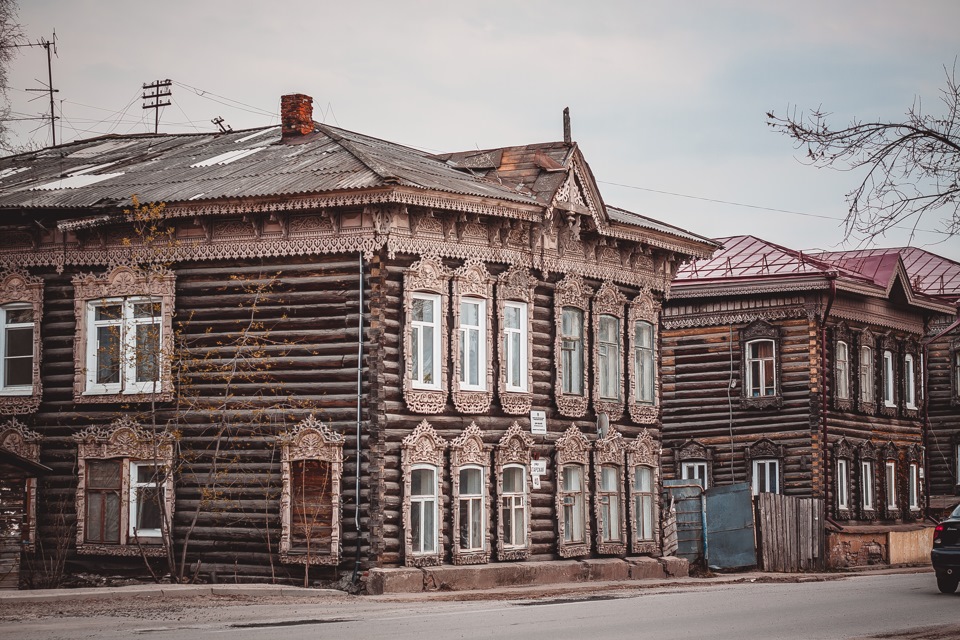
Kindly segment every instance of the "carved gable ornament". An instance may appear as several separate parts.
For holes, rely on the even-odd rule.
[[[603,283],[593,298],[593,330],[592,334],[594,349],[597,353],[593,360],[594,387],[593,391],[594,411],[606,413],[611,421],[617,421],[622,417],[624,408],[623,389],[624,376],[622,363],[624,358],[623,339],[626,298],[615,285],[608,281]],[[599,350],[601,342],[601,330],[600,326],[603,316],[615,317],[618,329],[616,333],[617,345],[616,379],[614,383],[616,390],[616,397],[603,397],[600,383],[601,377],[601,360]]]
[[[854,458],[854,450],[845,437],[842,437],[833,444],[833,452],[834,458],[840,459],[841,458],[851,460]]]
[[[581,277],[575,274],[568,274],[556,284],[554,295],[556,335],[554,353],[556,354],[555,393],[557,407],[560,414],[569,417],[581,417],[586,414],[588,403],[588,374],[590,363],[590,350],[587,341],[587,329],[590,325],[590,299],[594,291],[584,283]],[[563,310],[566,306],[581,310],[583,319],[581,335],[579,335],[580,347],[583,356],[582,379],[579,383],[582,394],[563,393],[563,377],[572,374],[564,371],[562,358],[564,338],[563,333]]]
[[[443,412],[447,400],[448,378],[448,358],[444,351],[449,342],[448,334],[449,282],[451,274],[437,256],[425,256],[404,272],[404,314],[407,319],[403,337],[403,363],[404,369],[403,392],[406,403],[410,411],[421,414],[437,414]],[[416,291],[439,295],[440,300],[439,309],[436,319],[435,330],[440,332],[439,340],[440,352],[432,355],[439,361],[439,384],[437,388],[415,388],[413,381],[413,362],[412,323],[413,295]]]
[[[453,490],[453,544],[452,555],[453,563],[459,565],[488,563],[491,553],[490,523],[491,519],[491,502],[488,494],[490,462],[490,447],[483,443],[483,432],[474,422],[450,444],[451,481]],[[479,467],[481,471],[483,500],[483,548],[479,550],[471,549],[467,550],[461,549],[461,531],[471,525],[463,521],[467,516],[461,512],[461,499],[460,470],[466,466]]]
[[[454,322],[451,334],[451,351],[454,369],[453,376],[453,402],[459,412],[470,414],[486,414],[489,410],[493,394],[493,363],[494,341],[492,318],[493,288],[494,280],[482,262],[474,260],[466,263],[454,272],[453,279],[454,298],[453,311]],[[479,345],[483,352],[479,365],[480,369],[479,374],[483,383],[483,390],[463,389],[460,353],[465,346],[461,344],[461,303],[465,297],[484,301],[485,311],[480,319],[483,324],[483,344]]]
[[[4,423],[0,424],[0,448],[12,453],[22,458],[38,463],[40,458],[40,443],[43,437],[38,433],[29,429],[14,417]]]
[[[507,377],[508,365],[502,340],[496,340],[499,357],[498,393],[502,410],[509,415],[525,415],[531,410],[533,397],[533,341],[534,293],[537,281],[526,268],[513,265],[498,277],[496,286],[497,304],[497,317],[500,330],[498,335],[502,336],[505,319],[505,306],[508,301],[523,302],[526,306],[527,312],[526,316],[527,342],[520,347],[526,350],[526,370],[525,391],[507,390]]]
[[[16,271],[1,271],[0,276],[0,305],[15,305],[22,310],[28,306],[32,312],[33,331],[31,381],[29,387],[25,386],[21,392],[19,387],[14,387],[15,392],[0,396],[0,414],[13,415],[21,415],[34,413],[38,409],[42,394],[42,380],[40,374],[42,352],[38,329],[41,321],[43,309],[43,279]]]

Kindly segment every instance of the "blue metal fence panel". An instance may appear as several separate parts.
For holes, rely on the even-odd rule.
[[[703,557],[704,541],[704,516],[703,489],[698,480],[667,480],[663,481],[665,497],[664,505],[669,507],[672,498],[676,512],[677,536],[678,548],[676,555],[686,559],[692,563],[699,561]]]
[[[706,514],[706,554],[707,566],[713,569],[726,569],[756,566],[756,555],[754,521],[751,487],[747,482],[713,487],[705,492]]]

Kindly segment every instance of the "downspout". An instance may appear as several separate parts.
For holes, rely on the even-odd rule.
[[[357,400],[356,404],[355,489],[355,502],[354,523],[357,536],[356,541],[355,564],[351,582],[356,583],[360,571],[361,557],[360,504],[361,490],[360,486],[361,466],[362,382],[363,362],[363,321],[364,289],[364,270],[363,255],[362,251],[358,253],[359,279],[358,335],[357,344]]]
[[[821,420],[822,440],[821,445],[823,464],[823,495],[826,504],[831,474],[831,463],[829,455],[828,436],[828,423],[827,416],[829,404],[827,389],[828,367],[827,358],[827,320],[836,296],[836,279],[839,273],[831,271],[826,274],[830,284],[827,302],[821,317],[820,337],[821,343],[821,372],[820,379],[821,401]],[[848,361],[850,357],[848,352]]]

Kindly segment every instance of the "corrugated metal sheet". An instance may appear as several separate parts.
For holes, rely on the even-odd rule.
[[[903,247],[818,253],[817,257],[857,271],[875,271],[887,256],[899,256],[903,263],[914,290],[932,296],[951,298],[960,298],[960,264],[926,250],[914,247]]]
[[[716,243],[716,241],[697,235],[685,230],[617,207],[606,206],[607,214],[610,220],[619,223],[643,228],[667,234],[673,235],[677,237],[698,242]]]
[[[713,239],[724,247],[715,253],[712,258],[697,260],[681,267],[675,281],[688,281],[710,279],[722,279],[753,278],[767,276],[818,275],[837,270],[837,266],[831,265],[798,251],[786,248],[750,235],[745,235]],[[859,277],[852,272],[847,275]]]

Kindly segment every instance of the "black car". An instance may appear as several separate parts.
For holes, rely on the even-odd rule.
[[[936,573],[938,588],[943,593],[954,593],[960,583],[960,505],[950,514],[950,516],[935,527],[931,561]]]

